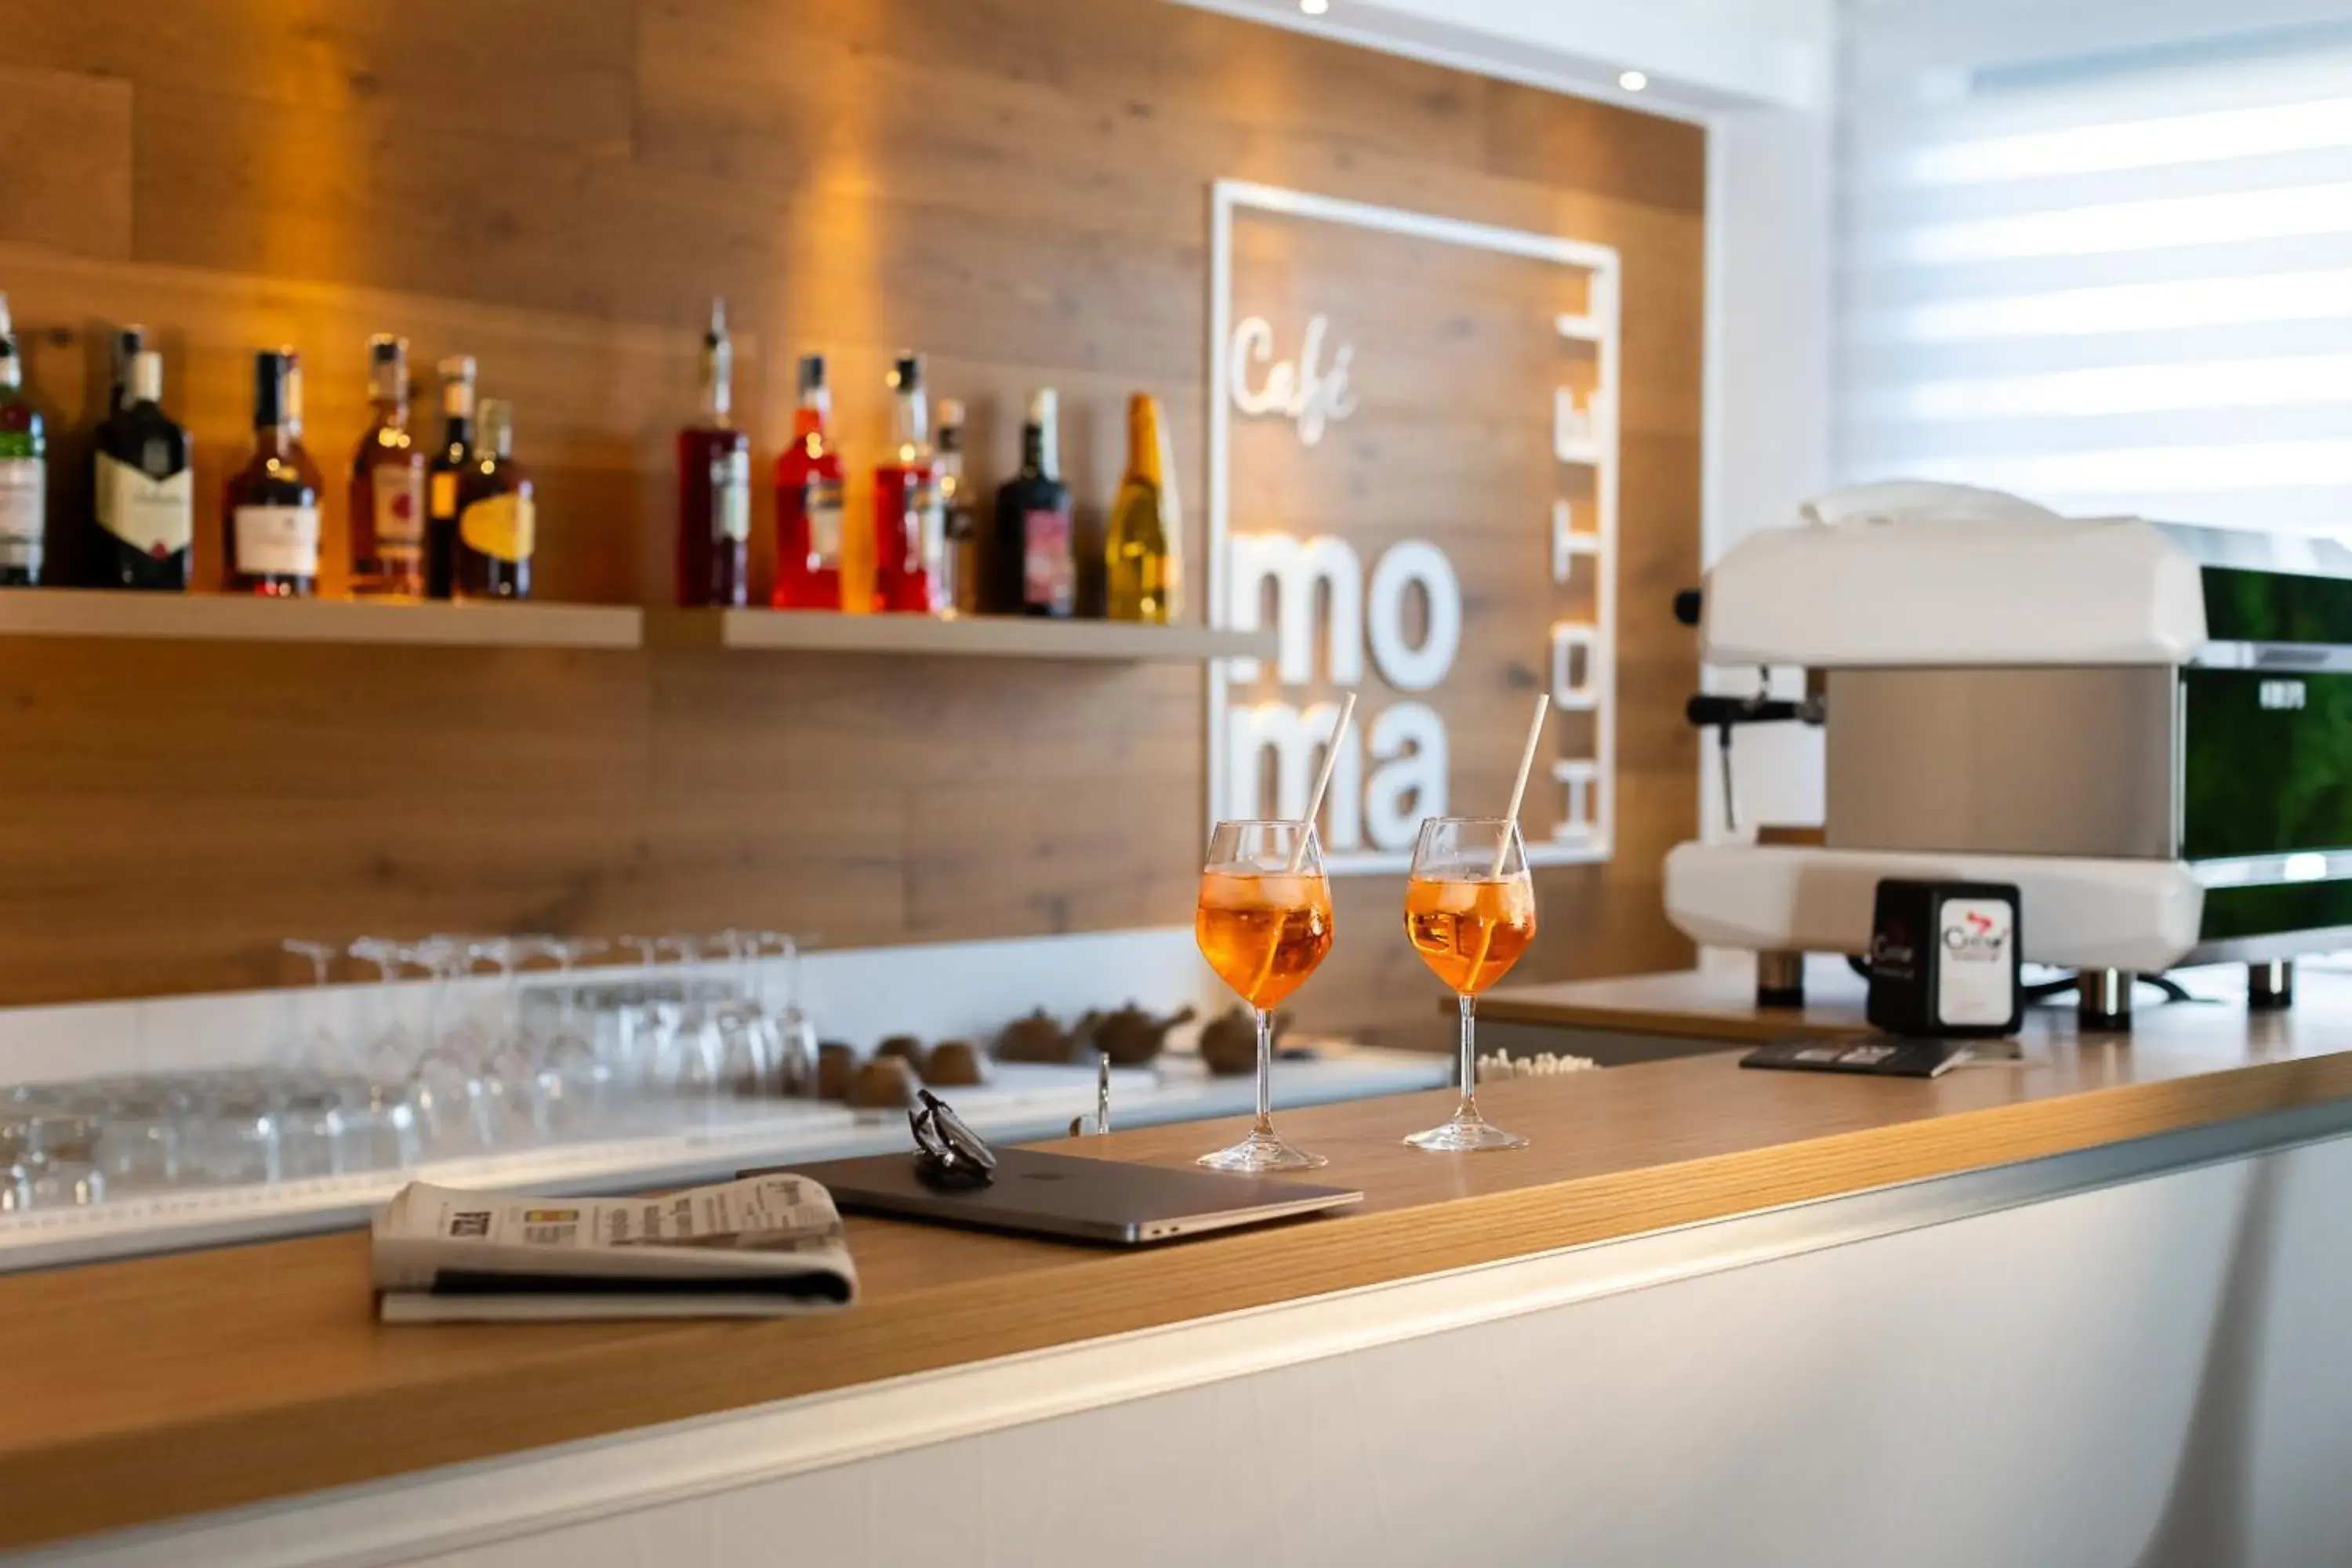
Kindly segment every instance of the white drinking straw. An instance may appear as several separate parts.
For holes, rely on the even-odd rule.
[[[1549,693],[1540,693],[1528,733],[1506,820],[1515,827],[1518,816],[1535,758],[1540,732],[1549,710],[1550,700]],[[1497,848],[1491,875],[1500,879],[1508,851],[1510,835],[1507,831]]]
[[[1302,823],[1303,829],[1295,846],[1288,868],[1294,874],[1301,868],[1308,835],[1317,820],[1334,770],[1341,742],[1350,721],[1358,694],[1352,690],[1348,693],[1330,736],[1324,760]]]

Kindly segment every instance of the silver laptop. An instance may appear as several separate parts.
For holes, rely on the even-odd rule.
[[[908,1154],[885,1155],[780,1167],[824,1184],[842,1210],[911,1217],[985,1228],[1121,1245],[1153,1243],[1341,1208],[1362,1201],[1360,1191],[1277,1179],[1095,1159],[1018,1148],[997,1150],[998,1164],[990,1185],[961,1188],[936,1186],[923,1180]]]

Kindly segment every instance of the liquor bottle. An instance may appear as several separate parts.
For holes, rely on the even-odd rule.
[[[1181,536],[1160,409],[1155,398],[1140,392],[1130,396],[1129,410],[1129,455],[1106,531],[1107,613],[1111,619],[1168,624],[1178,615],[1181,580]]]
[[[189,434],[161,409],[163,365],[157,352],[135,351],[127,371],[124,401],[100,424],[95,432],[94,539],[87,552],[91,580],[100,586],[182,592],[187,588],[193,535],[193,477]]]
[[[512,426],[510,404],[488,398],[480,404],[480,429],[472,458],[459,480],[459,519],[455,563],[455,596],[460,599],[522,600],[530,597],[532,556],[535,541],[535,502],[533,484],[527,471],[511,458]]]
[[[940,558],[943,548],[943,519],[934,470],[920,357],[909,352],[898,356],[887,382],[892,391],[890,447],[875,471],[874,513],[876,540],[875,608],[883,612],[934,614],[943,605],[937,594]]]
[[[42,580],[46,513],[46,435],[42,417],[22,394],[22,366],[5,295],[0,295],[0,586],[36,585]]]
[[[798,400],[792,437],[775,464],[777,566],[770,604],[776,609],[842,609],[841,557],[843,539],[843,462],[830,434],[830,397],[825,377],[825,362],[822,354],[804,354],[798,363]]]
[[[437,600],[452,597],[457,543],[459,481],[472,457],[475,416],[475,362],[469,355],[443,358],[436,367],[441,384],[443,427],[440,444],[431,455],[427,467],[427,522],[425,562],[427,596]]]
[[[1023,434],[1022,465],[1017,474],[1000,487],[989,557],[989,608],[997,613],[1066,618],[1074,613],[1076,579],[1070,492],[1058,478],[1056,394],[1049,387],[1034,393]]]
[[[965,405],[960,399],[943,398],[940,405],[934,467],[943,521],[944,542],[940,561],[941,580],[936,592],[945,615],[971,615],[980,609],[979,534],[972,498],[964,467]]]
[[[723,300],[714,300],[704,344],[702,418],[678,432],[676,441],[678,500],[677,596],[680,606],[741,606],[748,602],[748,542],[751,531],[749,437],[731,424],[731,343],[728,334]]]
[[[359,596],[413,601],[425,595],[425,538],[427,504],[426,459],[408,427],[410,384],[404,338],[378,333],[369,339],[370,394],[373,418],[354,451],[348,492],[352,592]]]
[[[299,440],[294,407],[294,356],[291,350],[257,352],[255,362],[254,450],[244,467],[226,480],[224,498],[227,591],[278,597],[308,597],[315,594],[319,567],[320,475]]]

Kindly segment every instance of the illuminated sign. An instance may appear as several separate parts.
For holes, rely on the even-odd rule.
[[[1549,763],[1551,790],[1532,792],[1523,819],[1533,865],[1607,860],[1613,818],[1618,257],[1605,247],[1234,182],[1218,182],[1213,198],[1208,561],[1211,626],[1276,630],[1276,659],[1222,660],[1208,676],[1211,819],[1300,816],[1346,689],[1361,692],[1357,721],[1341,742],[1322,823],[1328,868],[1338,873],[1403,870],[1421,817],[1501,805],[1455,798],[1454,772],[1465,742],[1515,763],[1523,701],[1499,733],[1456,734],[1458,722],[1492,723],[1494,677],[1545,683],[1571,722]],[[1468,462],[1444,434],[1437,392],[1402,381],[1401,362],[1443,360],[1446,342],[1499,320],[1568,355],[1561,371],[1530,385],[1515,418],[1472,427],[1512,460],[1507,484],[1467,473],[1454,488],[1456,505],[1476,508],[1486,495],[1535,497],[1521,524],[1481,525],[1475,562],[1495,582],[1465,584],[1446,547],[1469,519],[1415,510],[1414,477]],[[1331,260],[1328,305],[1317,289],[1318,258],[1350,237],[1358,247],[1386,243],[1391,271],[1412,270],[1409,247],[1426,244],[1493,254],[1507,271],[1458,310],[1439,289],[1414,289],[1397,303],[1350,310],[1349,301],[1381,285],[1376,268]],[[1256,308],[1236,319],[1235,222],[1244,217],[1285,226],[1259,238],[1279,262],[1251,300],[1298,298],[1299,314]],[[1416,392],[1432,401],[1426,455],[1396,450]],[[1453,685],[1468,637],[1485,639],[1483,687]],[[1237,447],[1261,455],[1242,479],[1246,517],[1234,522]],[[1267,422],[1288,421],[1296,439],[1283,458],[1257,431]],[[1574,309],[1519,308],[1557,288],[1580,296]],[[1387,407],[1368,405],[1373,379],[1382,375]]]

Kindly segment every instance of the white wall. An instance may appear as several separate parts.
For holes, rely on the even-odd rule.
[[[2352,6],[2340,0],[2078,0],[2063,6],[2000,0],[1963,6],[1938,0],[1855,0],[1848,11],[1844,70],[1839,468],[1856,480],[1908,473],[2012,489],[2063,511],[2341,533],[2352,517]]]

